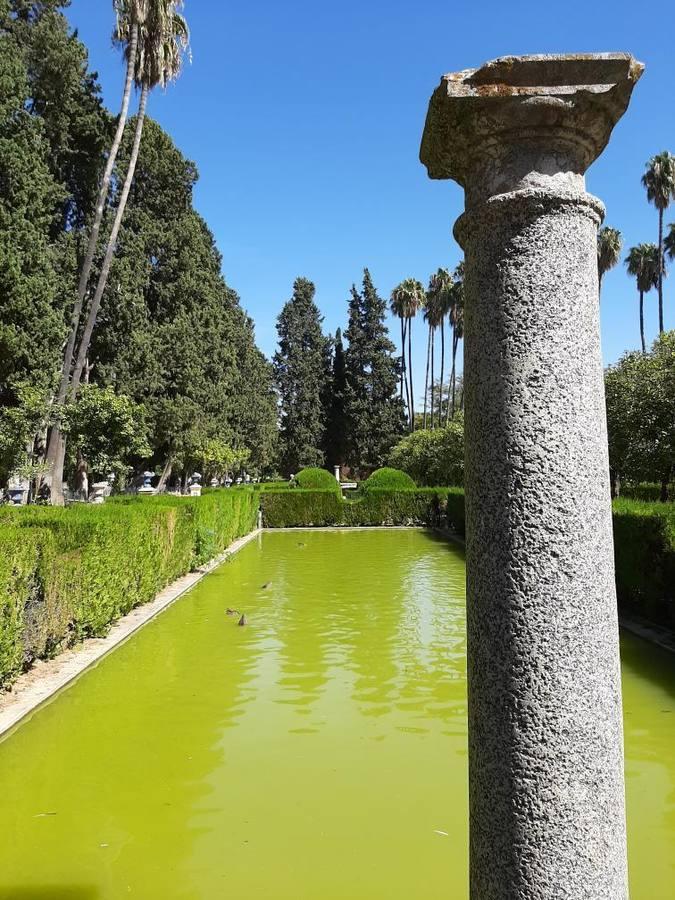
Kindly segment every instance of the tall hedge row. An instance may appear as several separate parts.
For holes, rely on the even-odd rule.
[[[461,489],[451,488],[426,488],[398,491],[372,489],[359,495],[356,499],[344,499],[333,491],[308,491],[297,489],[291,491],[267,492],[260,496],[264,526],[272,528],[314,526],[430,525],[445,524],[448,508],[456,506],[456,495],[462,495]]]
[[[2,509],[0,513],[0,685],[9,683],[36,658],[47,657],[86,637],[104,635],[112,622],[135,607],[151,600],[165,585],[217,555],[236,538],[251,531],[257,523],[258,503],[252,491],[218,492],[199,498],[148,498],[106,504],[101,507]]]

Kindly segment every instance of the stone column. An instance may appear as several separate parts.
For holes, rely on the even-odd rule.
[[[431,178],[452,178],[465,188],[466,210],[454,228],[466,257],[465,384],[471,899],[477,900],[627,900],[621,691],[602,363],[600,350],[596,233],[604,212],[601,202],[585,192],[584,172],[604,149],[644,67],[627,54],[502,58],[472,70],[445,76],[431,98],[420,154]]]

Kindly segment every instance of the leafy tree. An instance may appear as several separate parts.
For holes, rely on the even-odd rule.
[[[608,369],[605,376],[610,463],[613,489],[617,494],[620,479],[656,481],[661,484],[661,500],[668,499],[668,485],[675,467],[675,330],[659,335],[648,354],[630,353],[625,355],[616,366]]]
[[[620,260],[622,248],[622,236],[619,230],[609,226],[606,226],[599,229],[597,239],[598,276],[599,294],[601,293],[602,284],[602,280],[604,276],[608,271],[616,266]]]
[[[644,243],[631,248],[625,261],[628,273],[636,278],[637,289],[639,294],[639,313],[641,344],[643,355],[646,351],[644,328],[644,294],[649,292],[653,288],[657,287],[659,282],[659,248],[653,243]]]
[[[386,303],[377,293],[368,270],[364,269],[362,292],[352,286],[349,304],[349,321],[346,333],[348,348],[345,355],[346,371],[345,414],[347,425],[347,449],[349,465],[358,469],[375,469],[382,465],[391,448],[405,428],[404,411],[397,388],[398,383],[397,362],[394,356],[395,348],[388,335],[385,323]]]
[[[292,297],[284,306],[277,320],[277,328],[279,347],[274,359],[274,370],[280,406],[281,469],[286,474],[293,474],[306,467],[321,466],[324,461],[325,425],[325,392],[329,374],[329,343],[322,331],[322,318],[314,301],[315,285],[307,279],[299,277],[294,283]]]
[[[458,414],[449,424],[442,428],[434,430],[420,430],[403,438],[392,450],[388,459],[389,465],[407,472],[418,485],[425,486],[437,486],[464,485],[464,427],[462,415]]]
[[[663,223],[664,213],[675,196],[675,157],[666,150],[651,158],[647,164],[646,170],[642,178],[642,184],[646,191],[648,201],[654,204],[658,212],[658,247],[657,280],[659,311],[659,333],[664,332],[663,297],[664,254],[663,239]]]
[[[347,458],[347,445],[345,401],[346,389],[346,362],[341,330],[338,329],[335,336],[332,363],[332,371],[329,385],[327,411],[325,442],[325,455],[326,463],[332,467],[345,465]]]
[[[55,265],[56,248],[50,238],[51,227],[63,193],[49,169],[49,145],[45,137],[43,123],[29,112],[29,86],[26,66],[16,41],[9,32],[0,33],[0,403],[3,411],[0,423],[5,431],[0,469],[3,479],[22,461],[30,441],[30,429],[40,424],[35,409],[41,401],[43,413],[54,380],[62,331],[62,318],[57,296],[58,280]]]
[[[423,308],[426,297],[424,289],[421,283],[415,279],[410,278],[405,280],[395,287],[391,295],[391,309],[393,314],[399,318],[401,327],[402,362],[401,367],[401,401],[403,401],[404,385],[406,397],[410,430],[414,430],[415,416],[412,359],[412,323],[419,310]],[[407,341],[407,359],[406,356],[406,337]]]
[[[93,384],[85,384],[82,388],[76,402],[66,408],[64,419],[64,432],[70,436],[72,446],[95,476],[106,476],[111,473],[125,478],[135,460],[149,458],[151,451],[148,441],[144,409],[125,396],[116,394],[111,387],[103,388]]]

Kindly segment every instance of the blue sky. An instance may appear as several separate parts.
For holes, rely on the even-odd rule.
[[[201,174],[195,205],[208,221],[223,255],[223,273],[256,323],[257,342],[268,356],[275,352],[275,319],[298,274],[314,280],[327,331],[345,325],[348,288],[368,265],[381,295],[388,297],[393,285],[410,275],[424,282],[438,266],[454,266],[460,257],[450,229],[463,207],[463,191],[451,182],[431,182],[417,158],[428,98],[443,73],[476,66],[504,54],[628,50],[648,66],[626,116],[618,125],[608,148],[587,174],[587,187],[607,205],[607,222],[622,230],[626,246],[657,239],[657,213],[646,202],[640,180],[647,158],[664,149],[675,151],[673,32],[665,16],[660,30],[642,6],[626,0],[569,0],[563,5],[544,2],[482,2],[350,0],[325,5],[299,0],[251,3],[187,0],[185,12],[191,24],[193,59],[177,85],[151,96],[150,112],[197,165]],[[73,0],[67,15],[89,48],[92,65],[99,73],[107,106],[117,111],[123,79],[120,55],[111,48],[112,4],[106,0]],[[605,278],[602,308],[603,353],[607,363],[639,345],[636,289],[621,267]],[[675,328],[675,283],[666,282],[666,327]],[[657,334],[656,295],[645,303],[648,340]],[[417,326],[416,369],[421,373],[424,355],[423,325]],[[665,221],[675,221],[675,206]]]

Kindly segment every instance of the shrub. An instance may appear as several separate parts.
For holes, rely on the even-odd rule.
[[[343,502],[339,493],[334,490],[310,490],[296,489],[291,491],[265,492],[260,497],[264,525],[271,528],[313,526],[329,526],[341,523]]]
[[[405,472],[398,469],[385,467],[379,469],[372,473],[368,479],[360,485],[360,490],[367,493],[374,490],[382,490],[395,491],[416,489],[416,485],[413,479]]]
[[[624,498],[649,502],[659,502],[661,494],[661,485],[656,483],[640,483],[636,484],[625,484],[621,486],[621,498]],[[670,484],[668,491],[668,495],[670,502],[675,501],[675,484]]]
[[[392,450],[388,459],[389,464],[406,472],[420,485],[432,486],[437,485],[449,486],[453,485],[460,486],[464,484],[464,425],[462,417],[458,415],[447,427],[430,430],[418,430],[404,437]]]
[[[295,477],[298,487],[307,490],[332,490],[339,493],[340,489],[337,481],[334,476],[325,469],[317,468],[307,468],[300,471]]]
[[[388,525],[393,526],[418,525],[444,525],[446,491],[442,489],[417,489],[396,491],[373,488],[367,491],[360,497],[352,501],[345,501],[343,512],[343,523],[352,526]]]
[[[222,491],[198,498],[169,497],[127,498],[100,506],[78,506],[66,509],[32,507],[20,510],[2,509],[0,515],[0,685],[7,682],[36,657],[48,656],[65,646],[85,637],[104,635],[113,621],[137,605],[150,601],[162,587],[220,553],[231,541],[253,529],[257,521],[258,503],[253,491]]]

